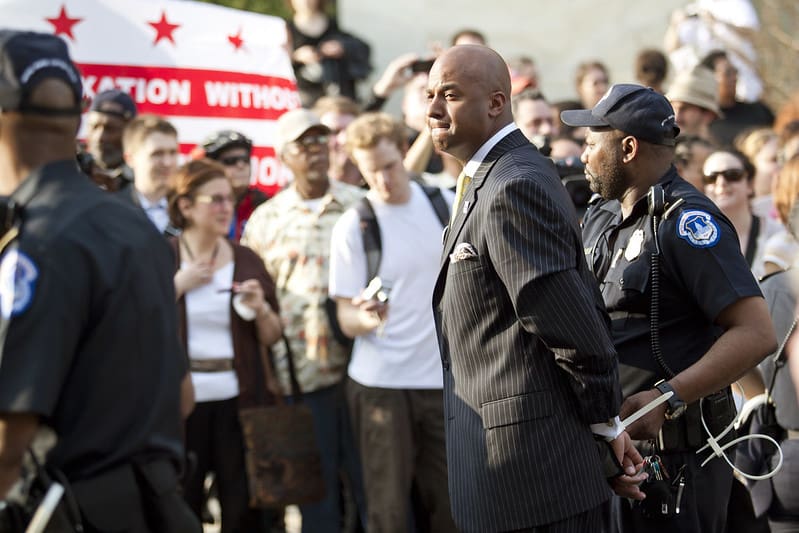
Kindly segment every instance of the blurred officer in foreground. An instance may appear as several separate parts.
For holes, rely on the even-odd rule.
[[[179,412],[179,384],[186,371],[177,336],[172,277],[173,260],[167,244],[141,210],[130,208],[93,185],[79,170],[75,161],[75,136],[80,121],[82,85],[62,39],[46,34],[0,30],[0,189],[2,213],[0,273],[0,498],[5,498],[19,478],[25,452],[41,426],[49,426],[58,437],[35,481],[46,491],[53,477],[68,490],[52,520],[60,523],[57,530],[80,530],[75,524],[82,522],[83,531],[172,532],[199,532],[200,526],[177,492],[183,454]],[[21,505],[0,504],[0,519],[8,519]],[[32,506],[36,490],[29,492],[21,506]]]

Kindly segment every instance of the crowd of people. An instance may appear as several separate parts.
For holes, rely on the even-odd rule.
[[[139,113],[133,98],[117,88],[96,94],[85,116],[85,139],[75,140],[82,111],[80,77],[60,38],[43,34],[0,29],[0,255],[0,499],[0,531],[18,531],[54,484],[67,489],[50,521],[62,531],[201,531],[201,522],[220,520],[222,532],[285,532],[284,508],[255,508],[240,410],[300,401],[311,409],[324,489],[321,499],[298,502],[304,532],[767,532],[799,531],[799,506],[794,489],[799,461],[798,340],[791,338],[798,306],[792,268],[799,259],[799,113],[791,102],[775,113],[762,99],[752,51],[741,45],[755,20],[718,12],[702,0],[673,16],[662,50],[644,48],[635,59],[636,80],[619,84],[602,60],[588,59],[575,67],[574,95],[544,95],[537,63],[529,56],[503,59],[477,30],[466,28],[428,56],[406,53],[391,61],[371,88],[358,87],[369,72],[369,45],[339,27],[320,1],[296,2],[288,26],[291,59],[303,105],[277,118],[272,145],[294,179],[271,197],[251,183],[252,141],[234,126],[210,133],[182,162],[178,132],[167,117]],[[721,458],[739,409],[765,393],[774,401],[784,464],[774,477],[756,481]],[[389,97],[402,90],[401,117],[382,111]],[[770,471],[775,455],[768,446],[761,458]],[[45,425],[55,431],[55,445],[41,436]],[[220,516],[209,513],[209,500],[219,501]]]

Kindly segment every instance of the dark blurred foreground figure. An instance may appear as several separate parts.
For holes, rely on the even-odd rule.
[[[79,170],[75,161],[75,135],[80,121],[82,85],[62,40],[51,35],[0,29],[0,194],[4,195],[0,295],[0,497],[4,498],[19,477],[25,451],[41,426],[50,426],[59,439],[44,461],[47,474],[67,487],[67,495],[53,520],[73,522],[71,527],[59,522],[58,531],[78,530],[74,524],[83,521],[83,531],[174,532],[200,532],[200,526],[178,492],[183,453],[180,431],[179,390],[187,367],[178,342],[169,247],[141,211],[128,207],[95,186]],[[50,485],[40,473],[36,483]],[[7,519],[12,511],[6,506],[2,513]],[[24,498],[31,504],[35,491]]]

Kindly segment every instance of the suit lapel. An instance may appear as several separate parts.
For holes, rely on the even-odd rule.
[[[449,257],[468,218],[474,209],[480,195],[480,191],[490,171],[499,158],[513,149],[530,143],[519,130],[514,130],[497,143],[481,163],[465,192],[454,219],[445,233],[440,269],[434,293],[434,302],[438,302],[443,291],[443,284],[449,263]]]

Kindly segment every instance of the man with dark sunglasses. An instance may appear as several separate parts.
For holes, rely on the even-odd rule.
[[[242,133],[231,130],[222,130],[212,134],[203,141],[202,146],[204,156],[219,162],[225,167],[227,177],[231,180],[236,201],[233,219],[231,225],[229,236],[232,241],[238,242],[241,237],[244,227],[253,211],[261,204],[269,198],[265,192],[251,185],[252,168],[251,164],[252,148],[252,141]]]
[[[670,399],[627,428],[631,438],[642,441],[642,454],[649,454],[651,467],[641,488],[648,496],[635,504],[616,498],[613,503],[614,527],[622,532],[671,532],[720,533],[724,530],[733,472],[719,456],[702,465],[714,452],[699,451],[708,439],[708,430],[715,438],[736,416],[729,387],[777,346],[765,302],[741,252],[733,225],[710,200],[680,177],[673,165],[678,129],[673,108],[662,95],[636,84],[615,84],[592,110],[563,111],[561,118],[569,126],[589,128],[582,160],[591,189],[598,194],[584,217],[583,238],[586,259],[598,282],[610,317],[624,396],[621,412],[622,419],[661,395],[672,392]],[[640,481],[635,475],[615,479],[614,489]]]

